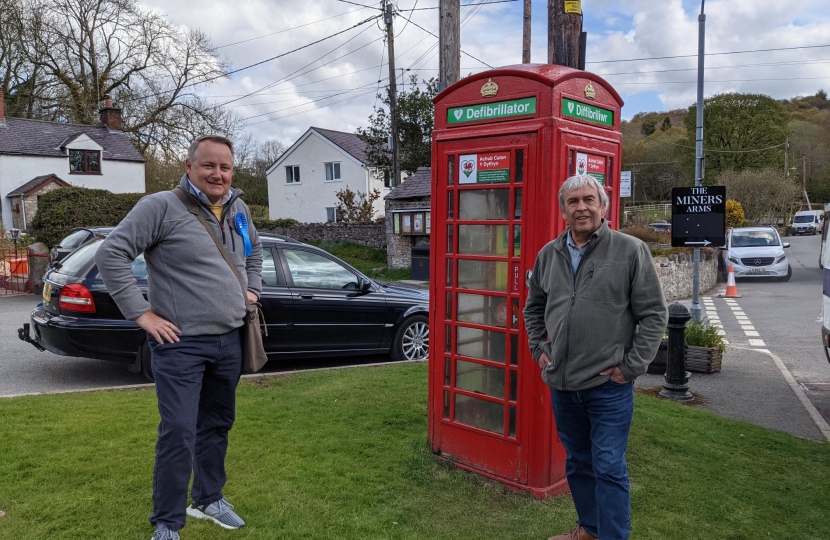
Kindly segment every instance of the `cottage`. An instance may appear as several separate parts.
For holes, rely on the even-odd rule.
[[[122,129],[121,109],[115,108],[109,96],[105,96],[105,106],[100,110],[101,125],[83,125],[4,117],[3,94],[0,90],[0,203],[0,211],[4,228],[28,229],[36,211],[38,197],[51,190],[70,186],[103,189],[116,193],[145,192],[145,169],[144,160]]]

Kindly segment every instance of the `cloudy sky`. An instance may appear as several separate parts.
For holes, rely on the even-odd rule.
[[[290,146],[310,125],[350,132],[365,124],[375,105],[378,86],[382,91],[389,74],[380,19],[358,24],[380,13],[374,0],[202,0],[196,10],[191,4],[174,0],[146,0],[145,5],[164,13],[174,23],[204,30],[235,70],[280,55],[286,55],[240,72],[199,90],[201,95],[233,108],[246,122],[246,128],[258,141],[276,139]],[[762,93],[778,98],[815,94],[820,88],[830,90],[830,4],[825,0],[711,0],[706,3],[706,96],[731,91]],[[587,69],[605,77],[625,99],[623,117],[627,119],[639,112],[668,110],[687,106],[695,102],[699,0],[583,0],[584,30],[588,32]],[[521,62],[522,1],[509,1],[480,6],[474,4],[493,0],[462,0],[461,75]],[[396,0],[400,14],[395,21],[395,44],[397,75],[400,84],[401,68],[423,80],[438,75],[437,36],[438,0]],[[532,62],[546,61],[546,0],[533,0]],[[324,40],[293,53],[284,54],[317,41]]]

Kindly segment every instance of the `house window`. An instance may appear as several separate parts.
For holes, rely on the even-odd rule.
[[[300,183],[300,166],[285,166],[286,176],[286,183],[289,184],[296,183]]]
[[[77,173],[100,174],[100,151],[82,150],[69,150],[69,155],[70,173]]]
[[[340,162],[331,162],[329,163],[324,163],[326,177],[326,181],[336,181],[341,180]]]
[[[327,218],[327,222],[337,222],[338,220],[337,212],[337,208],[335,207],[328,207],[326,208]]]

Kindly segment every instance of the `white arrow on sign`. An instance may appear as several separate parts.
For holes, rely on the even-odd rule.
[[[685,242],[685,245],[700,245],[707,246],[711,244],[712,243],[707,240],[706,240],[702,242]]]

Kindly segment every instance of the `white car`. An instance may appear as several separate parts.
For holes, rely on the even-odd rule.
[[[733,266],[735,277],[776,277],[780,281],[786,281],[790,279],[792,271],[783,249],[791,247],[789,243],[782,243],[779,234],[773,227],[748,227],[730,229],[727,234],[727,240],[725,256],[727,268],[729,264]]]

